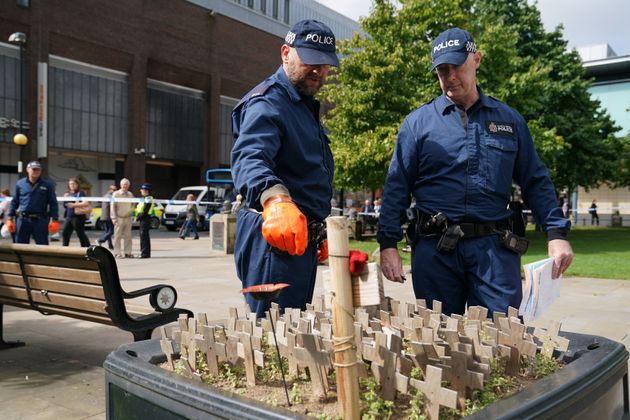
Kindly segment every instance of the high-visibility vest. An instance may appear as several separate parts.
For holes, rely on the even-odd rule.
[[[149,211],[147,214],[151,216],[155,216],[155,210],[154,206],[153,197],[151,196],[146,196],[143,201],[141,201],[137,204],[136,209],[136,216],[142,215],[144,208],[146,202],[150,207]]]

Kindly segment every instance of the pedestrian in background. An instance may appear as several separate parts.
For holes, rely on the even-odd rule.
[[[5,238],[11,237],[12,241],[14,241],[14,232],[10,232],[8,226],[4,227],[9,218],[10,202],[11,201],[7,199],[11,197],[9,189],[3,189],[0,193],[0,197],[4,199],[3,201],[0,201],[0,231],[2,231],[2,237]],[[6,235],[4,234],[6,230]]]
[[[197,240],[199,239],[197,228],[197,223],[199,216],[197,206],[195,201],[196,197],[192,194],[188,194],[185,200],[192,203],[187,204],[187,213],[186,220],[180,234],[180,239],[184,240],[188,235],[191,230],[195,234],[194,239]]]
[[[114,227],[110,217],[111,209],[111,201],[112,195],[116,190],[116,186],[112,184],[108,187],[108,191],[103,198],[107,200],[101,202],[101,215],[100,220],[105,230],[104,234],[96,240],[96,244],[100,246],[103,243],[107,241],[109,249],[112,250],[114,249],[112,241],[112,237],[114,233]]]
[[[18,180],[10,207],[9,216],[7,223],[11,232],[15,232],[15,242],[27,244],[32,236],[36,243],[40,245],[49,245],[48,234],[59,232],[58,217],[59,213],[55,190],[55,184],[50,180],[41,178],[41,164],[37,161],[32,161],[27,164],[27,176]]]
[[[81,247],[88,247],[90,244],[85,232],[85,227],[86,213],[78,214],[82,211],[79,209],[91,209],[90,203],[86,201],[77,200],[75,201],[67,201],[62,205],[65,207],[64,218],[65,218],[64,227],[62,233],[63,246],[68,246],[73,231],[76,231]],[[73,197],[78,198],[85,197],[85,193],[81,191],[79,183],[76,178],[70,178],[68,182],[68,191],[64,193],[64,197]]]
[[[131,217],[135,206],[133,202],[116,201],[119,199],[130,199],[135,196],[129,191],[130,183],[129,179],[123,178],[120,182],[120,189],[111,194],[113,200],[110,207],[110,214],[111,220],[114,226],[114,253],[117,258],[133,258],[132,251],[132,237],[131,233],[132,223]],[[123,244],[123,248],[121,248],[121,241]]]
[[[139,222],[140,250],[141,249],[140,258],[150,258],[151,254],[150,232],[151,226],[151,220],[154,215],[154,201],[152,196],[150,195],[152,191],[152,184],[145,182],[140,186],[140,191],[142,198],[140,202],[136,206],[136,218]]]
[[[593,200],[591,205],[589,209],[589,213],[591,214],[591,226],[592,224],[593,226],[596,221],[596,225],[599,226],[599,217],[597,213],[598,207],[596,201],[597,200]]]

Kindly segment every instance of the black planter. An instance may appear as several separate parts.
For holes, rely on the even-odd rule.
[[[235,394],[212,388],[157,367],[165,358],[160,349],[159,340],[149,340],[121,346],[107,357],[104,363],[106,384],[107,419],[198,419],[215,418],[238,419],[276,419],[304,417],[281,408],[271,407]],[[621,419],[628,418],[629,409],[628,394],[628,352],[622,344],[602,337],[571,333],[562,333],[571,340],[569,350],[563,357],[569,364],[558,372],[539,381],[511,397],[498,402],[469,417],[471,419],[521,419],[532,418]]]

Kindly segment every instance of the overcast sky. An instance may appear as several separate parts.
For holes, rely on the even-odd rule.
[[[563,33],[565,39],[569,41],[569,48],[597,44],[608,43],[617,55],[630,55],[630,0],[538,0],[538,5],[546,30],[553,30],[558,24],[562,23],[564,27]],[[361,16],[369,14],[372,0],[316,0],[328,7],[356,20]]]

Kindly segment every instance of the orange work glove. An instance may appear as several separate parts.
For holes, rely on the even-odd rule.
[[[16,229],[16,228],[15,224],[13,220],[8,220],[6,221],[7,229],[8,229],[10,233],[15,233]]]
[[[368,254],[362,252],[358,250],[351,250],[349,253],[349,267],[351,275],[359,275],[362,271],[364,267],[368,260]]]
[[[262,232],[264,239],[271,245],[281,250],[287,251],[291,255],[303,255],[308,244],[308,231],[306,218],[303,214],[287,195],[276,195],[269,198],[264,204]]]
[[[318,246],[317,253],[317,263],[321,263],[325,262],[328,258],[328,244],[327,240],[323,240]]]
[[[49,223],[48,228],[48,232],[51,234],[57,233],[59,229],[59,222],[55,220],[53,220]]]

